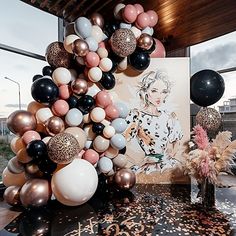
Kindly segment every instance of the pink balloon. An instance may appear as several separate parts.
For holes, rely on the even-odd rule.
[[[97,93],[96,98],[96,102],[97,106],[102,107],[100,108],[104,108],[113,103],[112,102],[112,101],[110,96],[108,92],[104,91],[101,91]]]
[[[148,14],[144,12],[140,14],[139,14],[136,20],[135,24],[138,28],[143,29],[150,25],[150,18]]]
[[[104,42],[103,41],[99,43],[98,46],[100,48],[106,48],[106,46]]]
[[[137,11],[135,7],[133,5],[129,4],[125,6],[122,12],[122,14],[124,21],[126,21],[128,23],[132,23],[136,20],[137,16]]]
[[[158,39],[154,38],[153,39],[155,40],[156,46],[155,44],[155,49],[150,55],[151,58],[162,58],[166,57],[166,52],[163,44]]]
[[[115,119],[119,117],[119,112],[115,105],[111,104],[109,105],[105,108],[106,118],[110,120],[111,120]]]
[[[54,115],[61,116],[67,115],[66,114],[69,110],[69,106],[67,102],[65,100],[59,99],[61,100],[57,100],[52,106],[52,111],[56,114]]]
[[[97,53],[93,52],[89,52],[86,56],[85,58],[85,62],[86,66],[91,67],[89,68],[93,67],[97,67],[99,65],[100,59]]]
[[[140,13],[144,12],[144,9],[141,4],[134,4],[134,6],[136,9],[137,15],[141,14]]]
[[[32,141],[35,140],[41,140],[41,138],[38,132],[31,130],[29,131],[27,131],[23,134],[22,139],[26,145]]]
[[[94,165],[95,164],[96,164],[99,159],[99,154],[95,151],[93,149],[89,149],[85,151],[83,155],[83,159],[87,160],[89,162]]]
[[[150,22],[149,26],[152,27],[153,27],[157,24],[158,20],[158,16],[156,12],[152,10],[150,10],[146,12],[149,16],[150,20]]]
[[[70,96],[70,87],[67,85],[61,85],[59,88],[59,96],[60,98],[65,100],[69,98]]]

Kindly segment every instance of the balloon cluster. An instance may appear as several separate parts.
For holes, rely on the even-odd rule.
[[[27,111],[21,110],[15,111],[8,117],[7,124],[11,132],[17,135],[11,142],[11,149],[16,155],[9,162],[3,173],[3,184],[8,187],[3,196],[9,204],[16,205],[21,204],[25,207],[38,207],[46,204],[53,194],[56,199],[63,204],[73,206],[82,204],[89,200],[95,192],[98,184],[98,175],[102,174],[111,178],[113,183],[120,189],[131,189],[135,183],[135,175],[130,169],[126,169],[127,160],[125,155],[126,141],[123,133],[127,127],[126,118],[129,112],[128,107],[122,102],[114,102],[108,90],[112,89],[115,85],[115,78],[113,73],[116,69],[125,70],[129,63],[135,70],[144,71],[150,63],[150,57],[165,57],[164,46],[160,47],[161,43],[152,37],[153,29],[158,19],[156,14],[153,10],[145,12],[140,4],[129,5],[119,4],[115,7],[114,14],[116,21],[105,23],[103,17],[97,13],[93,13],[90,18],[80,17],[73,23],[73,33],[69,32],[69,25],[66,31],[66,35],[63,43],[59,42],[53,42],[47,47],[45,57],[50,66],[45,66],[42,71],[42,75],[34,75],[31,90],[31,94],[34,100],[27,106]]]
[[[220,113],[216,109],[207,107],[217,102],[223,96],[225,88],[224,80],[222,76],[218,73],[212,70],[202,70],[192,75],[190,82],[190,92],[191,100],[196,104],[203,107],[196,116],[196,123],[201,125],[206,131],[210,132],[214,132],[218,131],[221,125],[222,121]]]

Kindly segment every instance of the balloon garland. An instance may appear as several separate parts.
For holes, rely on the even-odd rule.
[[[69,206],[81,205],[90,199],[96,191],[98,183],[98,175],[101,173],[107,176],[112,176],[114,184],[121,189],[131,189],[135,183],[135,174],[130,170],[125,168],[127,161],[125,154],[126,140],[122,133],[126,130],[127,126],[125,119],[130,111],[124,103],[114,103],[110,94],[106,90],[112,89],[116,82],[113,74],[115,70],[126,70],[128,64],[138,71],[144,71],[149,65],[151,57],[165,57],[165,50],[160,41],[152,37],[154,27],[158,20],[157,14],[151,10],[145,12],[140,4],[129,5],[119,4],[114,9],[115,21],[105,22],[102,16],[98,13],[93,13],[90,18],[80,17],[74,22],[69,24],[65,30],[66,34],[64,42],[53,42],[47,47],[45,56],[49,66],[45,66],[42,71],[42,75],[35,75],[32,80],[31,93],[34,100],[27,106],[27,111],[19,110],[12,113],[7,120],[8,127],[16,136],[11,142],[11,148],[16,156],[10,160],[2,175],[4,184],[7,188],[4,194],[5,200],[11,205],[22,205],[26,207],[38,207],[46,204],[53,194],[58,201]]]

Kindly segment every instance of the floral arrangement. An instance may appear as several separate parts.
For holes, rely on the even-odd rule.
[[[191,176],[195,177],[198,182],[201,183],[206,179],[213,184],[217,184],[217,177],[220,172],[230,172],[230,164],[233,160],[236,150],[236,140],[231,141],[232,134],[228,131],[219,132],[215,138],[211,142],[209,139],[206,132],[200,125],[196,125],[193,129],[192,136],[191,140],[188,143],[187,149],[185,153],[186,157],[185,172]]]

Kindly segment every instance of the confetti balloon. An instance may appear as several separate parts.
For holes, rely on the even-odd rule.
[[[221,125],[222,121],[222,120],[221,116],[219,112],[213,108],[203,108],[197,113],[196,118],[196,123],[202,126],[206,131],[210,132],[214,132],[218,131]]]
[[[121,57],[125,57],[131,54],[135,51],[136,45],[136,40],[135,36],[131,30],[127,29],[119,29],[115,31],[111,38],[111,46],[114,53]]]
[[[48,144],[48,155],[50,159],[56,163],[61,164],[65,164],[69,163],[77,156],[80,151],[80,148],[78,143],[76,139],[72,134],[66,133],[60,133],[51,138]]]

